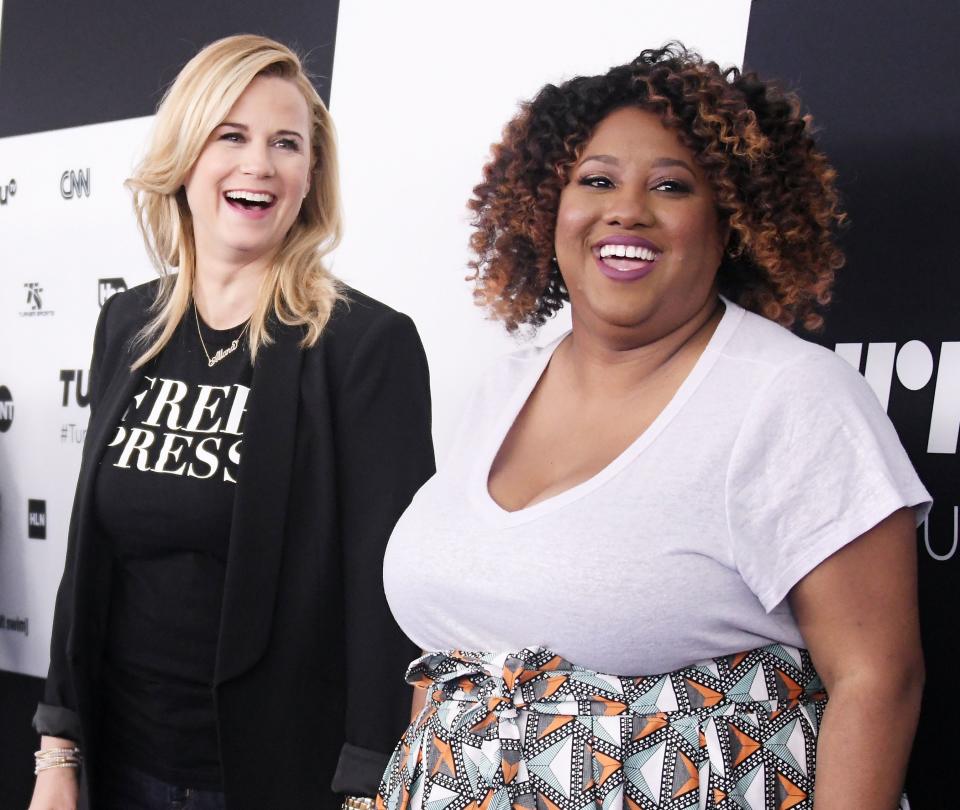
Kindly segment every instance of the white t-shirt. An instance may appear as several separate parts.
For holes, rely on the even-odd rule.
[[[448,460],[421,489],[397,525],[385,554],[384,584],[393,615],[407,635],[424,650],[464,649],[497,653],[541,645],[577,664],[604,673],[632,675],[668,672],[702,660],[774,643],[804,646],[786,597],[791,588],[820,562],[902,506],[915,506],[919,522],[931,503],[878,400],[858,372],[831,351],[802,340],[777,325],[726,300],[726,310],[704,353],[662,413],[625,451],[594,477],[553,497],[512,513],[504,510],[488,495],[487,476],[500,446],[559,343],[519,351],[500,362],[471,399]]]

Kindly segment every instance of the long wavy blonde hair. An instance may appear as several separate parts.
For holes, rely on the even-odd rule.
[[[271,314],[284,324],[306,326],[302,347],[314,346],[343,292],[322,261],[341,238],[341,210],[334,126],[328,112],[294,52],[272,39],[254,35],[235,35],[208,44],[187,63],[163,97],[158,109],[148,152],[126,183],[133,193],[133,204],[148,253],[162,279],[152,310],[153,316],[134,341],[141,352],[132,367],[140,367],[164,349],[190,305],[196,267],[196,252],[192,221],[183,183],[215,128],[220,125],[244,90],[258,76],[280,77],[292,81],[306,100],[311,122],[310,138],[312,157],[310,188],[263,281],[248,331],[249,352],[254,360],[259,348],[272,343],[267,324]]]

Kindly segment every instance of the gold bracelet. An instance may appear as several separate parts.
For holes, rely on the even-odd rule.
[[[82,762],[81,752],[77,746],[72,748],[55,748],[42,750],[34,752],[35,762],[34,774],[36,775],[45,770],[57,768],[79,768]]]
[[[373,810],[374,806],[374,799],[367,797],[363,797],[348,795],[344,797],[342,810]]]

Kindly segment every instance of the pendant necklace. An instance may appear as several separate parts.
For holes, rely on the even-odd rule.
[[[199,317],[195,301],[194,299],[193,304],[198,335],[203,350],[208,360],[208,367],[212,367],[236,350],[249,324],[249,318],[240,333],[227,347],[220,349],[211,357],[206,347],[203,339],[199,321]]]

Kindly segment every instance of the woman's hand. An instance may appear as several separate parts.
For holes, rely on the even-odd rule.
[[[817,809],[897,808],[919,713],[924,673],[919,631],[916,585],[916,538],[913,511],[902,508],[817,566],[791,592],[790,601],[796,620],[829,696],[818,741],[815,799]]]
[[[78,772],[77,768],[50,768],[37,774],[33,795],[28,810],[77,810],[79,787]],[[40,750],[47,750],[55,748],[73,748],[75,743],[67,739],[43,736],[41,740]]]

